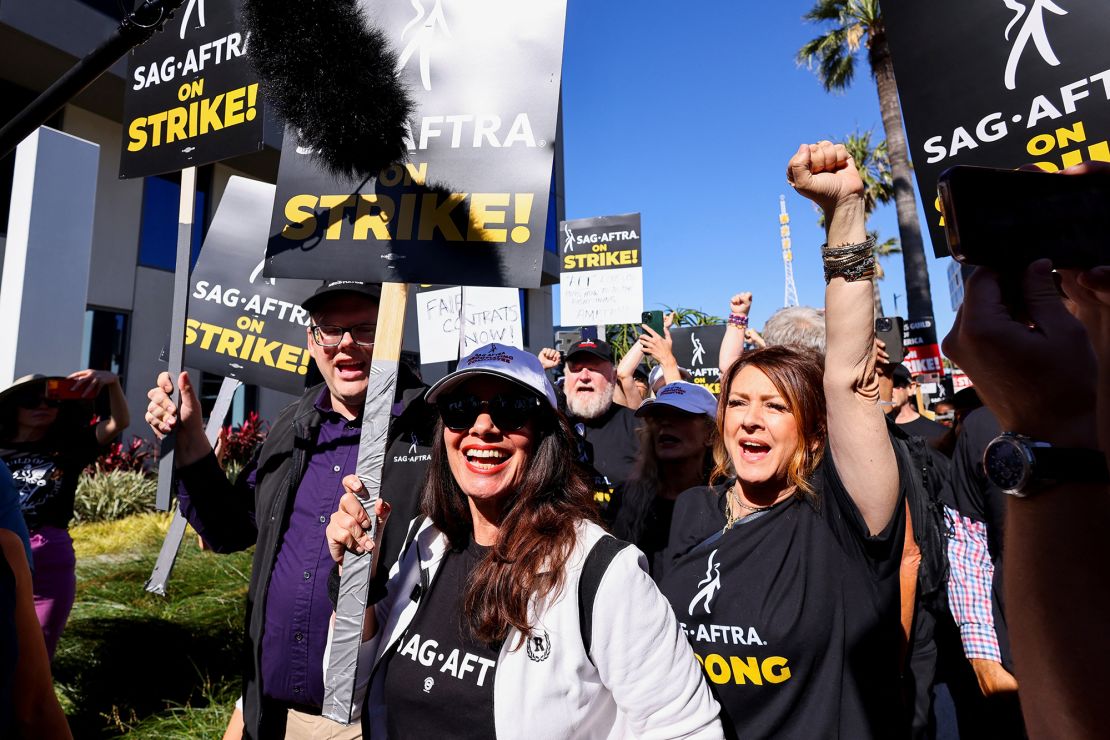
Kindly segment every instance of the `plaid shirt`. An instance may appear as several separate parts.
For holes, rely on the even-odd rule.
[[[984,659],[1001,663],[1001,655],[994,624],[991,593],[994,571],[988,548],[988,543],[985,523],[971,519],[946,506],[945,513],[951,533],[947,549],[950,566],[948,592],[951,611],[960,631],[964,651],[967,659]]]

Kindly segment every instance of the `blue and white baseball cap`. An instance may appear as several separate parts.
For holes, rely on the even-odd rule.
[[[436,382],[427,392],[426,400],[433,404],[441,394],[448,392],[475,375],[487,375],[506,379],[546,399],[554,409],[558,408],[555,390],[548,379],[540,362],[536,356],[511,346],[502,344],[490,344],[479,348],[460,360],[457,370]]]
[[[663,405],[672,407],[691,414],[703,414],[713,419],[716,418],[718,402],[712,393],[701,385],[684,381],[678,381],[667,384],[658,390],[654,398],[645,399],[635,413],[638,418],[649,414],[652,407]]]

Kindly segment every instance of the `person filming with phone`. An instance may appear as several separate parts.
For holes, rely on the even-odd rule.
[[[82,470],[96,459],[104,446],[117,437],[130,423],[129,409],[118,377],[109,371],[86,369],[64,378],[33,375],[20,378],[0,394],[0,459],[9,466],[19,495],[21,509],[31,536],[34,603],[51,661],[75,599],[75,555],[68,528],[73,515],[77,483]],[[107,396],[108,412],[93,424],[96,411],[95,402],[102,393]]]

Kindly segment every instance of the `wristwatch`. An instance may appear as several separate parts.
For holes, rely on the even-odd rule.
[[[1004,431],[987,445],[983,459],[984,470],[989,481],[1006,493],[1021,498],[1032,496],[1047,486],[1057,483],[1110,483],[1110,474],[1105,455],[1098,450],[1075,448],[1056,448],[1048,443],[1036,441],[1024,435]]]

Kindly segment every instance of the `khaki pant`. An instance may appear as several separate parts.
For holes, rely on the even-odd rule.
[[[362,740],[361,724],[357,722],[349,726],[339,724],[321,716],[312,715],[289,709],[287,717],[286,740]]]

